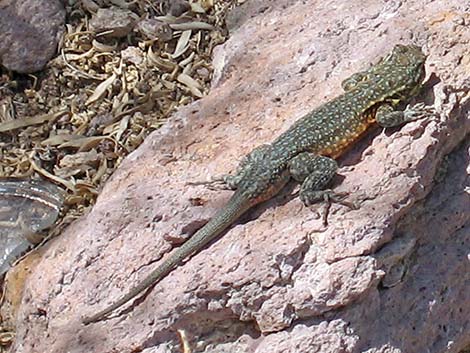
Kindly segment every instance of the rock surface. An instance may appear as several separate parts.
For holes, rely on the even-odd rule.
[[[71,226],[62,236],[49,243],[42,260],[28,281],[17,317],[17,339],[12,351],[19,352],[181,352],[186,342],[194,352],[366,352],[371,353],[460,352],[470,345],[470,287],[469,254],[470,236],[469,193],[470,153],[469,81],[470,63],[468,56],[470,16],[460,0],[390,2],[325,0],[308,0],[300,2],[252,0],[232,20],[234,30],[231,39],[218,49],[214,58],[217,68],[213,89],[207,97],[180,110],[166,126],[149,137],[142,147],[129,156],[106,186],[91,213]],[[269,141],[311,109],[339,94],[341,81],[390,50],[395,43],[420,43],[429,55],[427,66],[429,80],[420,99],[435,106],[440,118],[417,121],[394,130],[374,130],[342,159],[339,175],[334,181],[335,190],[348,193],[361,204],[360,210],[350,210],[338,204],[332,207],[327,228],[318,215],[324,205],[305,208],[290,190],[250,212],[217,241],[166,277],[155,288],[109,320],[85,327],[80,324],[80,316],[97,312],[119,297],[154,268],[171,249],[181,243],[229,199],[230,193],[185,184],[189,181],[205,180],[233,170],[242,156],[258,145]]]
[[[99,8],[90,21],[90,29],[96,32],[106,32],[106,36],[118,38],[127,36],[132,30],[138,19],[138,15],[131,11],[122,9],[118,7],[113,7],[109,8]]]
[[[21,73],[30,73],[41,70],[54,55],[56,53],[58,42],[64,30],[65,14],[65,10],[61,1],[55,0],[24,0],[20,1],[8,0],[0,0],[0,63],[7,69]]]

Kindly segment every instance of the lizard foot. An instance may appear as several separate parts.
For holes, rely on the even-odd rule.
[[[208,181],[187,182],[186,185],[197,186],[202,185],[206,187],[211,190],[233,190],[233,189],[226,181],[224,177],[215,177]]]
[[[348,193],[341,193],[335,192],[329,188],[325,190],[304,193],[300,195],[301,200],[307,207],[319,201],[325,201],[326,205],[322,214],[323,225],[326,226],[328,225],[328,217],[331,206],[333,203],[337,203],[347,207],[353,210],[360,208],[356,203],[349,201],[345,200],[345,197],[349,195]]]
[[[349,201],[345,200],[344,198],[350,194],[346,193],[334,193],[330,190],[326,190],[331,192],[325,193],[324,198],[326,205],[324,209],[323,216],[322,214],[323,225],[326,226],[328,225],[328,217],[331,206],[334,203],[338,203],[349,208],[353,210],[355,210],[359,209],[359,207],[356,203]]]
[[[431,106],[427,106],[423,103],[418,103],[411,107],[408,105],[403,112],[404,116],[404,121],[408,122],[418,120],[418,119],[435,117],[439,116],[435,109]]]

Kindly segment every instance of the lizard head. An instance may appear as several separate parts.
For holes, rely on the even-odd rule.
[[[393,68],[396,74],[401,75],[408,82],[403,82],[407,88],[412,88],[420,84],[424,78],[425,74],[424,65],[426,58],[420,47],[413,45],[405,45],[397,44],[393,49],[390,54],[383,58],[381,64],[389,68]]]

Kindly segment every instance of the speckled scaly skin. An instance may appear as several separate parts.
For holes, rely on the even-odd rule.
[[[337,197],[333,191],[325,189],[338,168],[334,159],[340,155],[375,122],[384,127],[394,126],[423,117],[428,112],[424,109],[399,111],[395,110],[399,104],[407,103],[419,90],[424,76],[424,68],[425,56],[419,47],[413,46],[396,45],[390,54],[383,58],[375,65],[365,71],[354,74],[343,82],[344,93],[301,118],[269,145],[263,145],[255,149],[243,159],[236,174],[222,178],[223,182],[236,191],[225,207],[216,213],[212,219],[184,244],[176,250],[142,281],[121,298],[103,310],[90,317],[84,318],[83,322],[87,324],[102,320],[110,313],[162,279],[185,259],[200,250],[236,221],[241,215],[254,206],[271,198],[279,192],[291,178],[301,183],[300,198],[307,205],[325,199],[336,201]]]

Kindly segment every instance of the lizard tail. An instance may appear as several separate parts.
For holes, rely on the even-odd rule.
[[[225,207],[220,210],[212,217],[210,221],[177,249],[153,271],[144,278],[141,282],[131,289],[128,293],[106,308],[92,316],[83,318],[84,325],[99,321],[110,313],[135,297],[148,288],[157,283],[172,271],[183,260],[200,250],[238,219],[245,212],[254,205],[246,196],[236,191]]]

